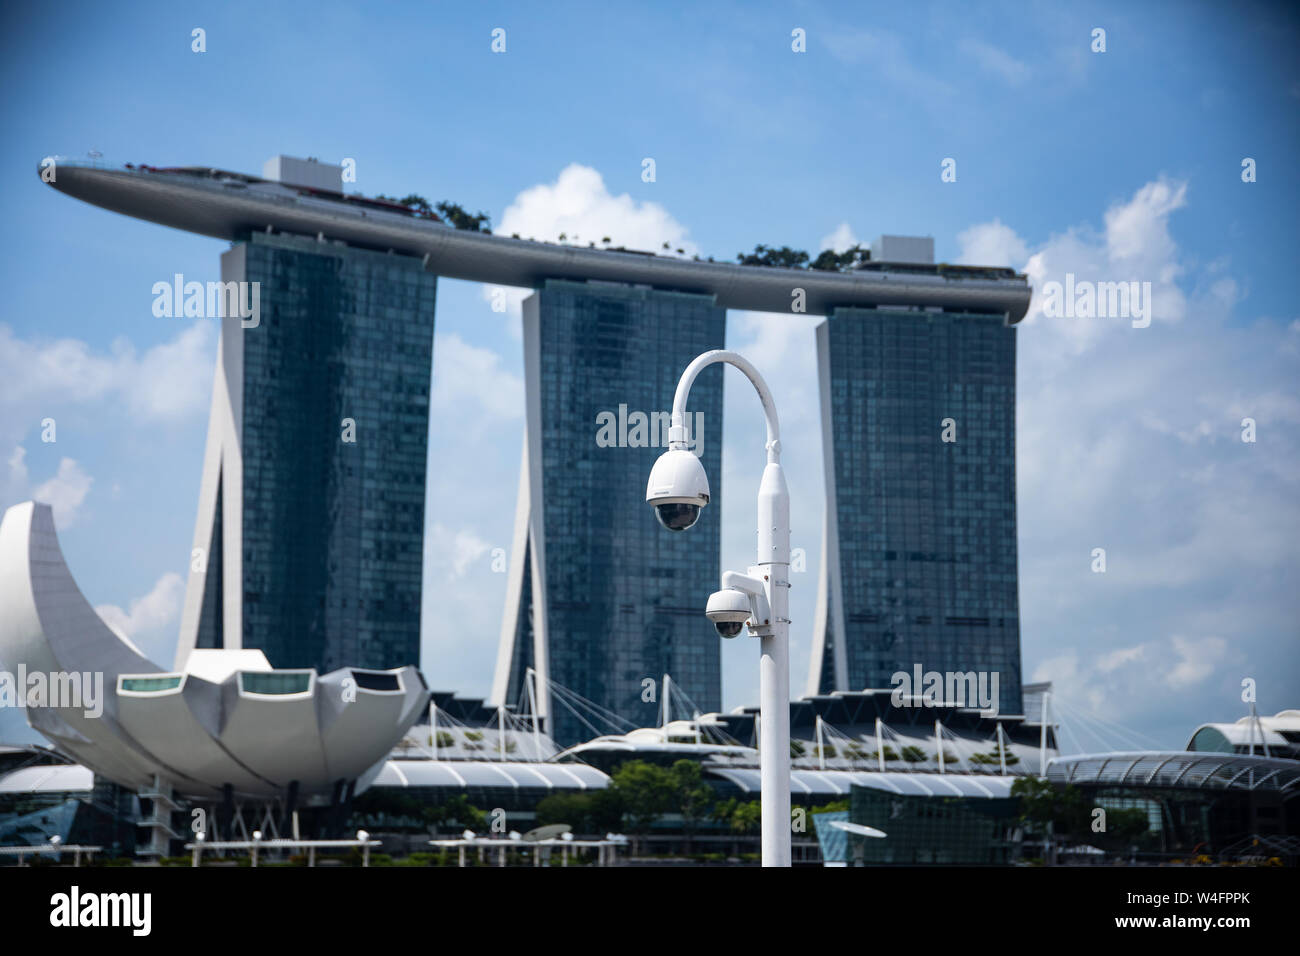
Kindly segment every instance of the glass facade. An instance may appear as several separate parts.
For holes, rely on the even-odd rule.
[[[182,677],[178,675],[176,676],[141,678],[133,678],[121,677],[120,682],[120,689],[127,692],[146,693],[169,691],[176,690],[180,685]]]
[[[834,512],[838,535],[838,590],[832,578],[831,606],[839,611],[828,615],[824,658],[812,664],[821,675],[821,693],[833,689],[835,642],[842,640],[848,690],[892,688],[891,676],[899,671],[998,672],[1000,713],[1021,713],[1015,470],[1015,331],[998,315],[883,309],[835,309],[818,331],[824,409],[832,412],[823,432],[832,440]],[[845,633],[834,633],[837,620]]]
[[[1018,798],[926,797],[894,794],[869,787],[851,786],[849,818],[851,822],[876,828],[888,834],[884,839],[850,835],[846,842],[847,859],[871,865],[889,864],[902,865],[1001,865],[1010,862],[1020,802]]]
[[[315,668],[323,672],[347,665],[380,669],[419,663],[427,436],[437,276],[424,272],[418,259],[256,232],[244,242],[242,274],[222,278],[260,283],[260,325],[243,330],[242,519],[242,640],[244,648],[260,648],[276,668]],[[196,647],[220,647],[221,603],[205,592]],[[219,500],[206,590],[221,589]]]
[[[680,374],[699,353],[725,346],[725,312],[711,296],[549,280],[525,306],[525,322],[535,321],[540,350],[528,394],[540,416],[541,489],[545,595],[531,582],[519,607],[507,701],[519,700],[524,666],[531,661],[533,605],[540,597],[546,601],[549,678],[638,726],[657,725],[664,672],[706,712],[721,708],[720,639],[702,611],[719,578],[723,379],[720,365],[704,370],[692,388],[688,410],[713,497],[694,527],[679,534],[661,528],[643,497],[651,467],[667,446],[667,417]],[[591,738],[592,732],[556,699],[552,706],[552,734],[561,745]],[[646,700],[646,678],[655,682],[654,697]]]
[[[311,674],[307,672],[291,672],[259,673],[241,672],[239,676],[241,692],[248,694],[273,695],[290,695],[307,693],[311,686]]]

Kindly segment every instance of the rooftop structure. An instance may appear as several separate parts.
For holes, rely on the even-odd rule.
[[[352,246],[423,257],[426,269],[444,277],[521,287],[540,287],[547,279],[600,280],[715,296],[717,307],[790,313],[796,288],[804,291],[804,309],[808,314],[827,314],[835,307],[917,306],[1002,315],[1009,324],[1022,320],[1032,294],[1025,277],[1007,269],[980,269],[919,263],[922,256],[915,247],[888,236],[881,252],[899,256],[904,269],[892,270],[886,262],[870,269],[839,272],[742,266],[636,252],[605,250],[503,237],[451,227],[398,205],[308,184],[295,184],[205,167],[116,167],[59,159],[52,186],[61,192],[113,211],[208,236],[236,241],[255,231],[283,232],[340,241]],[[301,179],[303,168],[282,162],[278,173]]]
[[[1239,718],[1235,723],[1209,723],[1199,726],[1193,733],[1187,745],[1188,751],[1259,754],[1265,756],[1300,759],[1300,710],[1284,710],[1273,716],[1250,715]]]

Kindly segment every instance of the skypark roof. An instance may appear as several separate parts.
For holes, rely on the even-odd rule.
[[[1032,292],[1025,277],[957,267],[878,264],[872,269],[838,272],[739,265],[531,241],[457,229],[395,209],[245,175],[195,167],[114,169],[99,164],[58,160],[52,187],[66,194],[119,213],[208,236],[236,241],[252,231],[274,231],[341,241],[349,245],[423,257],[426,270],[449,278],[536,289],[548,279],[617,282],[713,296],[719,307],[789,314],[802,293],[803,312],[823,315],[837,307],[914,307],[996,314],[1015,324],[1025,316]]]

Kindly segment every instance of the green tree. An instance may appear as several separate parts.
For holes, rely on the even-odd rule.
[[[738,804],[730,820],[732,832],[743,833],[752,832],[761,823],[761,801],[755,800]]]
[[[448,826],[456,826],[478,831],[483,829],[486,825],[486,814],[481,810],[473,806],[466,795],[462,793],[453,797],[437,808],[437,823]]]
[[[557,824],[568,824],[574,832],[581,834],[600,834],[623,829],[623,813],[619,795],[610,789],[583,793],[555,794],[542,799],[536,806],[536,818],[538,825]]]
[[[1107,834],[1120,844],[1131,844],[1149,832],[1149,818],[1146,810],[1136,807],[1115,809],[1108,811],[1108,827]]]
[[[655,821],[672,807],[677,785],[673,773],[665,768],[638,759],[621,764],[612,776],[611,787],[619,796],[630,826],[635,834],[643,837]]]
[[[921,747],[914,745],[906,745],[901,748],[901,757],[905,762],[912,763],[916,763],[923,762],[929,759],[926,751]]]
[[[737,253],[737,260],[739,264],[753,266],[790,268],[800,269],[805,267],[810,257],[806,251],[798,250],[785,246],[778,248],[757,244],[753,254]]]
[[[975,753],[971,755],[970,762],[974,764],[987,765],[1000,765],[1000,759],[998,750],[996,748],[986,753]],[[1019,757],[1009,750],[1005,750],[1005,763],[1009,767],[1019,763]]]
[[[480,232],[490,233],[490,216],[484,212],[474,215],[470,214],[459,204],[446,200],[433,204],[421,195],[411,193],[401,199],[381,194],[375,197],[380,200],[399,204],[405,206],[419,216],[431,218],[438,216],[457,229]]]
[[[1020,798],[1020,819],[1031,833],[1043,836],[1049,845],[1049,852],[1057,837],[1094,840],[1096,835],[1091,833],[1091,808],[1086,804],[1082,792],[1072,784],[1062,789],[1056,787],[1044,778],[1033,776],[1022,776],[1013,781],[1010,794]]]
[[[682,758],[673,764],[671,770],[675,785],[674,804],[682,819],[686,838],[687,852],[690,852],[696,827],[705,816],[715,797],[713,789],[703,782],[701,767],[697,761]]]
[[[744,833],[752,829],[761,818],[760,801],[740,801],[735,798],[729,798],[715,803],[710,815],[713,820],[727,826],[733,833]]]
[[[870,259],[870,252],[859,245],[855,245],[839,254],[833,250],[823,250],[809,265],[810,269],[822,271],[847,271]]]
[[[444,200],[436,204],[436,209],[443,219],[457,229],[487,233],[491,232],[489,215],[481,211],[476,215],[469,214],[461,205]]]

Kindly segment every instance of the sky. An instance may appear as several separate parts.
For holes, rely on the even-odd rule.
[[[1182,748],[1196,724],[1242,717],[1245,680],[1264,714],[1300,706],[1300,327],[1294,280],[1300,93],[1295,7],[1257,3],[771,4],[350,4],[306,3],[6,4],[0,12],[0,208],[7,226],[0,239],[0,504],[49,501],[74,578],[102,616],[165,666],[172,662],[196,511],[217,338],[213,320],[155,318],[151,285],[174,275],[214,281],[226,243],[123,217],[65,197],[38,178],[44,156],[223,168],[257,174],[275,153],[356,161],[358,191],[451,200],[490,214],[495,232],[659,248],[728,260],[760,243],[818,251],[890,234],[933,236],[938,261],[1010,266],[1028,273],[1036,296],[1018,332],[1017,466],[1021,621],[1024,679],[1054,681],[1067,751],[1142,745]],[[496,313],[484,285],[439,281],[430,432],[422,667],[432,686],[481,697],[490,691],[507,576],[493,570],[493,548],[509,550],[524,416],[518,301]],[[767,375],[782,416],[795,545],[807,553],[807,571],[792,576],[792,690],[806,688],[821,540],[824,489],[813,335],[821,317],[730,312],[726,340]],[[763,416],[739,373],[726,373],[722,567],[749,565]],[[1151,321],[1059,315],[1043,289],[1070,276],[1077,282],[1150,282]],[[724,708],[757,704],[757,652],[750,641],[723,644]],[[0,711],[0,739],[27,738],[19,715]]]

